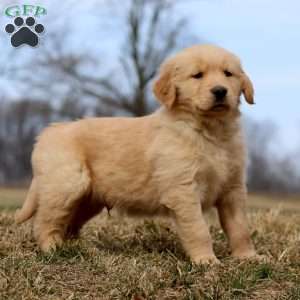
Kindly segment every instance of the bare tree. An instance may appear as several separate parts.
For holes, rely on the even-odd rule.
[[[120,103],[122,108],[125,108],[133,114],[138,116],[146,114],[152,108],[149,99],[148,87],[163,60],[176,49],[182,32],[185,28],[186,22],[183,18],[176,20],[170,26],[170,19],[173,7],[170,1],[162,1],[132,0],[130,7],[126,15],[127,35],[123,46],[125,55],[121,55],[120,62],[121,66],[129,87],[128,90],[132,91],[130,95],[123,96]],[[111,89],[117,89],[116,84]],[[117,97],[112,102],[118,102]],[[174,11],[172,19],[174,21]]]
[[[50,98],[55,95],[56,99],[61,98],[55,94],[59,88],[55,88],[63,83],[68,91],[81,98],[87,106],[91,105],[97,115],[110,114],[108,115],[123,113],[138,116],[144,115],[156,108],[150,90],[150,83],[163,60],[190,37],[185,34],[186,24],[185,20],[175,15],[173,2],[164,0],[127,0],[127,10],[123,16],[125,25],[122,29],[125,37],[120,48],[121,53],[117,59],[118,63],[113,69],[108,69],[100,75],[101,61],[91,53],[82,53],[65,51],[64,42],[67,32],[46,37],[53,44],[45,51],[41,57],[35,58],[35,67],[40,70],[32,74],[26,74],[26,81],[38,88],[43,93],[51,93]],[[50,80],[52,88],[48,86]],[[24,81],[24,74],[22,80]]]

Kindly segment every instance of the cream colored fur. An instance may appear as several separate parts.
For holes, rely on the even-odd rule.
[[[42,251],[48,251],[61,245],[66,237],[78,234],[83,224],[101,211],[105,206],[109,209],[118,209],[134,215],[154,215],[159,214],[170,215],[175,219],[183,245],[191,259],[196,263],[216,261],[208,228],[203,217],[203,211],[213,206],[217,207],[222,225],[228,237],[233,255],[241,258],[256,255],[248,232],[245,211],[246,188],[245,181],[245,149],[240,127],[239,114],[240,95],[244,92],[247,102],[253,103],[253,88],[249,79],[243,71],[239,61],[235,56],[224,49],[208,45],[189,47],[165,62],[154,85],[154,93],[164,106],[152,115],[138,118],[88,118],[74,122],[55,124],[44,130],[38,139],[32,157],[33,181],[23,208],[16,215],[16,220],[19,224],[34,215],[34,232]],[[227,88],[226,107],[214,107],[214,97],[210,89],[220,85]],[[199,72],[203,73],[201,78],[194,78]],[[229,77],[223,71],[229,72],[233,75]]]

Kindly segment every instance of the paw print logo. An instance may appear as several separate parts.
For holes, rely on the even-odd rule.
[[[12,34],[11,37],[11,42],[12,46],[17,47],[23,44],[26,44],[32,47],[34,47],[38,45],[39,39],[39,34],[41,34],[44,30],[44,26],[41,24],[36,24],[35,26],[35,18],[31,17],[26,18],[26,22],[25,20],[26,26],[24,23],[24,19],[21,17],[17,17],[13,20],[15,25],[11,24],[7,24],[5,28],[5,31],[10,34]]]

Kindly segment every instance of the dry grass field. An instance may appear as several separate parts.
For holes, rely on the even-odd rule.
[[[266,261],[239,261],[230,259],[225,236],[212,215],[208,217],[213,238],[215,251],[223,264],[215,266],[197,266],[190,263],[182,249],[172,223],[167,220],[135,220],[124,217],[110,216],[105,212],[93,220],[84,228],[80,239],[68,242],[64,248],[50,255],[43,255],[37,248],[32,236],[30,222],[21,226],[16,226],[13,221],[13,211],[24,200],[24,191],[20,190],[0,189],[0,299],[133,299],[264,299],[300,300],[300,199],[273,199],[261,196],[250,196],[249,201],[252,236],[259,253],[267,257]]]

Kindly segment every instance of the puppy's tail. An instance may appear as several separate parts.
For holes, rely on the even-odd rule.
[[[38,202],[37,198],[36,185],[35,179],[33,179],[26,198],[22,208],[16,212],[15,217],[15,222],[18,224],[22,223],[26,221],[32,217],[36,211]]]

